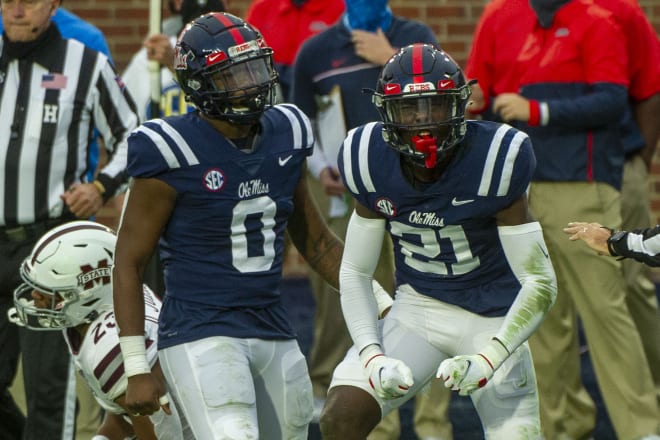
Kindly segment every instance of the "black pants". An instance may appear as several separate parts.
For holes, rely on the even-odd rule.
[[[75,399],[75,383],[69,387],[70,356],[63,337],[60,331],[34,331],[21,328],[9,322],[7,316],[7,310],[13,306],[13,290],[20,284],[19,267],[23,260],[27,256],[38,237],[32,237],[19,243],[0,240],[0,439],[7,440],[69,440],[63,433],[72,429],[74,416],[68,414],[67,428],[65,431],[65,413],[66,399]],[[27,406],[27,420],[23,417],[9,393],[8,389],[15,377],[19,354],[22,354],[22,364]]]

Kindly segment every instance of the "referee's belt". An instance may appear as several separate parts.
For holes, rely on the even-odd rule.
[[[47,231],[54,227],[73,219],[65,218],[55,218],[33,223],[9,227],[7,226],[0,226],[0,242],[12,242],[16,243],[23,242],[27,240],[33,240],[37,239]]]

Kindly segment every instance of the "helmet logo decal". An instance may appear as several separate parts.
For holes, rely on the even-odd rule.
[[[453,80],[451,79],[447,79],[449,80],[440,80],[438,83],[438,89],[442,90],[447,89],[451,89],[455,88],[455,84]]]
[[[224,187],[226,182],[225,177],[222,171],[218,169],[210,169],[204,174],[203,181],[204,185],[209,191],[214,192],[218,192]]]
[[[220,50],[218,50],[206,55],[205,58],[205,64],[206,66],[210,66],[221,62],[227,59],[227,57],[226,53]]]
[[[253,52],[257,52],[258,53],[260,49],[258,41],[252,40],[237,45],[229,48],[228,50],[231,57],[234,58],[243,56]]]
[[[397,212],[396,208],[393,202],[389,198],[383,197],[376,200],[374,204],[376,210],[383,214],[387,217],[391,218],[396,216]]]
[[[188,57],[194,58],[194,55],[189,51],[183,54],[181,47],[177,44],[175,48],[174,60],[173,64],[175,70],[183,70],[187,69],[187,63]]]
[[[404,88],[404,92],[409,93],[425,92],[435,90],[433,83],[427,82],[422,82],[424,83],[419,83],[407,84]]]
[[[95,284],[99,284],[105,285],[110,283],[111,278],[111,269],[108,265],[108,261],[105,259],[98,262],[98,267],[96,268],[90,265],[86,265],[80,266],[82,273],[77,276],[78,285],[81,285],[86,290],[93,288]]]
[[[384,90],[384,94],[386,95],[395,94],[400,94],[401,92],[401,85],[396,83],[387,83],[389,84],[385,84]]]

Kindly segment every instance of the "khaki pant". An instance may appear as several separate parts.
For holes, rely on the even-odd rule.
[[[650,371],[639,334],[628,309],[620,262],[616,259],[598,255],[581,242],[570,242],[562,230],[569,221],[594,221],[616,228],[621,226],[621,205],[618,191],[606,184],[579,182],[534,182],[530,189],[530,209],[543,228],[544,235],[557,277],[558,285],[557,301],[538,330],[529,340],[537,374],[542,422],[545,436],[549,439],[560,439],[568,433],[566,414],[570,403],[575,408],[583,405],[585,414],[573,413],[572,423],[593,426],[593,413],[587,400],[581,401],[579,373],[577,318],[581,319],[598,384],[618,439],[630,440],[655,432],[658,426],[659,412]],[[567,393],[567,387],[579,390],[574,393]]]

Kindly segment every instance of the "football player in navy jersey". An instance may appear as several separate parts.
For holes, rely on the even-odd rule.
[[[366,124],[350,131],[339,154],[339,166],[344,183],[357,201],[348,229],[340,274],[341,305],[354,345],[336,369],[321,420],[321,429],[325,439],[364,439],[382,416],[403,404],[436,377],[462,396],[470,396],[478,413],[487,439],[541,439],[535,373],[526,341],[551,307],[556,295],[556,280],[539,225],[527,210],[526,192],[536,163],[528,136],[505,124],[463,119],[471,91],[460,68],[447,53],[422,43],[403,47],[382,69],[373,98],[383,121]],[[377,322],[370,284],[385,229],[394,243],[397,289],[394,304],[385,319]]]
[[[186,26],[176,45],[174,67],[181,88],[197,108],[196,112],[146,122],[129,137],[128,169],[133,179],[119,229],[114,284],[114,300],[128,382],[126,403],[135,413],[152,414],[168,399],[145,365],[143,327],[143,300],[139,290],[145,265],[158,240],[163,265],[166,291],[159,326],[159,356],[171,394],[198,439],[306,439],[313,409],[311,384],[306,364],[280,296],[285,232],[310,265],[336,287],[343,245],[327,228],[309,194],[304,176],[306,158],[312,152],[313,138],[309,119],[293,104],[271,104],[277,76],[273,68],[272,53],[255,28],[229,13],[211,13],[198,18]]]

